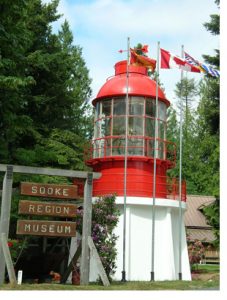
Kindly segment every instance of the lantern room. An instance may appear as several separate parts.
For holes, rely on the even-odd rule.
[[[115,76],[110,77],[102,87],[97,96],[92,102],[95,108],[94,129],[94,136],[87,160],[87,164],[93,167],[93,171],[102,172],[102,176],[98,181],[94,183],[94,195],[115,193],[118,195],[123,195],[124,158],[126,154],[128,159],[127,195],[147,197],[152,197],[153,170],[155,137],[156,99],[156,83],[148,76],[146,67],[140,66],[128,65],[128,79],[127,77],[127,61],[121,61],[115,64]],[[156,153],[157,163],[156,186],[157,196],[165,199],[170,191],[172,197],[176,196],[178,187],[175,179],[170,179],[166,177],[166,170],[175,166],[176,150],[175,144],[166,140],[167,118],[167,109],[171,103],[166,98],[162,90],[158,86],[157,129]],[[125,150],[126,139],[126,133],[127,135],[127,154]],[[126,132],[126,119],[127,121],[127,133]]]

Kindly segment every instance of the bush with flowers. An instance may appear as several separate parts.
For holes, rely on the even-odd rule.
[[[116,267],[116,262],[115,262],[117,254],[116,247],[116,243],[117,237],[113,231],[118,222],[119,218],[119,211],[115,203],[115,195],[107,195],[109,196],[100,197],[96,200],[92,207],[92,224],[91,235],[98,252],[103,265],[107,275],[110,280],[115,271]],[[83,209],[78,209],[76,220],[77,224],[77,229],[82,235],[82,227]]]
[[[200,262],[204,257],[206,248],[200,240],[191,240],[190,237],[187,237],[188,244],[189,260],[191,268],[191,270],[199,268],[198,267],[198,265]]]
[[[13,264],[17,264],[16,263],[21,255],[22,255],[23,249],[24,251],[27,247],[27,242],[25,240],[9,239],[8,240],[8,245],[10,252],[13,263]]]

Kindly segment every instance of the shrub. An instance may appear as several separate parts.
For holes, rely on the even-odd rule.
[[[117,224],[119,219],[119,211],[115,203],[115,195],[107,195],[109,196],[100,197],[96,200],[92,207],[92,223],[91,236],[93,240],[96,247],[105,270],[110,281],[111,279],[111,275],[115,274],[116,264],[115,260],[117,255],[116,244],[117,236],[113,232],[113,231]],[[82,235],[82,227],[83,209],[78,209],[77,214],[76,220],[77,224],[77,229]]]
[[[13,263],[15,265],[21,255],[23,250],[27,248],[27,244],[26,240],[22,241],[23,240],[12,239],[8,239],[8,245],[10,252]]]
[[[187,238],[188,244],[189,260],[191,268],[192,270],[194,267],[196,268],[198,264],[204,258],[205,252],[205,247],[201,241],[197,240],[192,241],[189,237]]]

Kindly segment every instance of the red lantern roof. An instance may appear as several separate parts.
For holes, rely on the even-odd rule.
[[[129,95],[137,96],[141,96],[155,98],[156,96],[156,82],[150,78],[147,74],[147,70],[144,66],[139,66],[129,65],[128,91]],[[126,84],[127,62],[125,59],[125,61],[121,61],[115,64],[115,76],[111,77],[112,78],[107,79],[106,83],[102,86],[96,97],[93,101],[93,106],[100,99],[105,98],[109,98],[113,96],[121,96],[126,95],[127,91]],[[158,98],[169,106],[170,104],[161,88],[158,86]]]

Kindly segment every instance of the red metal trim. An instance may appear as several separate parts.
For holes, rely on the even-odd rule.
[[[99,161],[108,160],[108,159],[115,160],[121,157],[124,159],[124,154],[125,148],[124,144],[123,146],[118,145],[114,146],[110,143],[110,147],[107,142],[116,139],[124,139],[126,136],[106,136],[108,137],[98,138],[94,140],[90,148],[85,150],[85,160],[87,165],[91,165],[95,164]],[[144,141],[143,145],[135,146],[128,146],[128,150],[138,149],[142,150],[143,155],[133,154],[128,154],[128,159],[143,160],[153,160],[153,156],[148,155],[153,152],[154,148],[150,148],[149,141],[154,141],[154,137],[134,136],[128,136],[128,140],[133,139],[139,139]],[[162,143],[164,149],[158,148],[156,149],[157,153],[159,150],[163,151],[163,155],[161,159],[160,157],[156,160],[165,161],[169,168],[174,167],[176,162],[176,144],[172,142],[158,138],[158,144]],[[95,146],[95,143],[100,141],[100,142],[104,141],[102,146]],[[113,153],[113,150],[119,150],[119,155],[116,155],[116,153]],[[98,155],[96,158],[96,153]],[[169,148],[172,147],[172,149]]]
[[[112,172],[108,175],[102,174],[103,178],[94,181],[93,196],[103,196],[112,194],[116,194],[118,196],[124,196],[123,183],[123,170],[116,172]],[[142,174],[141,175],[129,173],[128,175],[127,184],[128,188],[127,192],[127,196],[142,197],[147,197],[152,199],[153,195],[152,193],[153,179],[152,175]],[[175,200],[179,201],[179,180],[176,178],[170,178],[166,176],[156,175],[156,198],[162,198],[171,200]],[[186,202],[186,183],[184,180],[182,183],[182,201]]]

